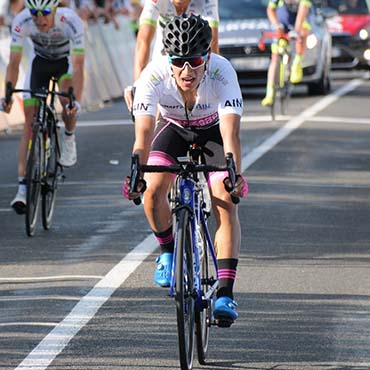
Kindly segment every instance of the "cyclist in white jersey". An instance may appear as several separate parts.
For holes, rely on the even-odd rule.
[[[82,21],[75,12],[67,8],[57,8],[58,0],[25,0],[26,8],[15,17],[12,23],[10,58],[6,73],[6,82],[10,81],[14,87],[17,83],[19,68],[22,57],[23,45],[26,39],[31,39],[33,46],[30,57],[30,66],[25,83],[24,89],[38,89],[42,87],[48,88],[51,77],[57,78],[59,87],[62,91],[67,91],[69,87],[73,85],[76,101],[71,109],[67,106],[68,99],[60,97],[63,109],[62,116],[65,126],[60,163],[67,167],[74,165],[77,159],[75,139],[74,133],[78,114],[80,110],[80,101],[82,96],[84,60],[84,29]],[[19,147],[18,168],[19,185],[17,194],[11,204],[17,213],[24,214],[26,201],[26,189],[24,181],[28,142],[32,131],[32,125],[39,102],[25,92],[24,97],[25,124]],[[7,105],[3,98],[2,103],[5,112],[10,112],[12,104]]]
[[[233,153],[237,168],[236,196],[245,196],[248,190],[246,181],[240,173],[241,169],[240,119],[243,111],[243,102],[236,74],[230,63],[223,57],[210,52],[211,30],[207,21],[198,16],[184,14],[175,17],[167,23],[164,29],[164,46],[168,56],[162,56],[148,64],[138,80],[134,100],[133,109],[135,117],[135,140],[133,152],[139,155],[140,163],[163,165],[177,163],[177,157],[185,156],[190,143],[195,141],[212,151],[213,155],[206,155],[206,163],[213,165],[225,165],[225,153],[229,152]],[[216,318],[228,316],[233,322],[237,317],[237,305],[233,297],[233,286],[236,274],[240,244],[240,228],[237,205],[232,203],[230,195],[225,189],[223,182],[228,173],[213,172],[209,176],[209,181],[217,227],[215,238],[220,281],[214,313]],[[144,178],[148,186],[144,194],[144,209],[149,223],[160,245],[161,253],[156,262],[154,281],[159,286],[169,286],[174,244],[171,213],[167,195],[173,182],[173,176],[169,174],[152,174],[146,173]],[[124,180],[123,195],[129,199],[137,198],[139,193],[130,193],[130,177]],[[155,118],[158,105],[161,115],[160,121],[156,125]]]
[[[149,62],[151,51],[151,46],[154,36],[155,40],[152,55],[153,59],[163,54],[163,45],[162,38],[163,28],[169,19],[176,15],[180,15],[184,13],[188,13],[200,15],[209,22],[212,32],[211,50],[215,53],[219,53],[218,42],[218,27],[219,23],[218,0],[145,0],[144,5],[139,22],[139,28],[136,45],[134,61],[134,82],[138,79],[142,71]],[[132,86],[128,86],[125,90],[125,99],[129,110],[131,110],[132,104]]]

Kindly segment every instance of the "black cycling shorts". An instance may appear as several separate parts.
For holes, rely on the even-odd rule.
[[[160,120],[157,125],[148,161],[149,165],[169,165],[178,163],[177,158],[186,156],[190,145],[194,143],[206,148],[206,152],[204,155],[204,163],[211,165],[221,166],[225,166],[225,156],[223,148],[223,142],[218,124],[213,125],[208,128],[191,129],[187,129],[166,121]],[[209,175],[210,180],[216,179],[222,179],[227,176],[227,172],[216,172]]]

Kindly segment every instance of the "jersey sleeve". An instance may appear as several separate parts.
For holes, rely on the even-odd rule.
[[[74,55],[84,55],[85,53],[85,37],[84,26],[83,22],[79,16],[75,13],[73,11],[71,18],[71,24],[70,26],[72,31],[71,38],[71,54]]]
[[[133,113],[135,117],[148,115],[152,116],[156,116],[157,108],[159,101],[160,93],[161,79],[155,72],[152,67],[153,63],[151,61],[147,66],[142,72],[139,79],[135,83],[135,93],[133,107]]]
[[[152,27],[156,27],[159,16],[161,12],[160,5],[161,0],[146,0],[144,4],[144,6],[140,16],[139,23],[140,24],[148,24],[154,26]]]
[[[281,0],[270,0],[268,3],[268,7],[272,9],[276,9],[280,1]]]
[[[28,14],[27,17],[24,12],[21,12],[14,18],[11,27],[11,41],[10,48],[11,52],[21,52],[23,51],[24,39],[28,36],[28,32],[29,26],[28,28],[27,22],[32,19],[31,18]]]
[[[205,1],[204,10],[201,15],[209,22],[210,27],[214,28],[218,28],[219,24],[219,15],[218,4],[218,0],[212,0],[208,1]]]
[[[226,114],[236,114],[242,116],[243,112],[243,100],[236,72],[229,61],[224,58],[222,63],[218,63],[218,67],[210,71],[210,77],[214,84],[214,89],[217,93],[217,97],[219,102],[218,107],[218,112],[220,117]]]

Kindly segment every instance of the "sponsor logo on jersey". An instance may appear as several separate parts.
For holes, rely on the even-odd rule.
[[[151,105],[149,102],[149,104],[143,103],[137,103],[137,104],[133,106],[133,110],[136,111],[148,111],[148,110]]]
[[[181,105],[180,104],[176,105],[172,105],[162,104],[162,108],[163,107],[167,109],[177,110],[175,109],[181,109],[181,110],[185,108]]]
[[[222,75],[219,73],[219,69],[217,69],[213,72],[212,72],[210,77],[212,80],[216,80],[220,81],[223,85],[227,85],[228,84],[228,80],[226,80],[226,78]]]
[[[229,107],[242,108],[243,106],[243,100],[241,99],[235,98],[237,99],[227,100],[226,100],[224,105],[225,107]]]
[[[153,86],[158,86],[160,84],[160,80],[154,75],[151,75],[151,82],[155,85]]]
[[[200,104],[201,103],[197,104],[195,108],[201,110],[206,110],[211,108],[211,104],[210,103],[206,103]]]

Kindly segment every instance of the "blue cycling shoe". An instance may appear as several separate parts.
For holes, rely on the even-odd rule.
[[[237,307],[237,303],[229,297],[225,296],[221,296],[215,301],[213,314],[218,326],[223,327],[228,327],[238,318]]]
[[[154,275],[154,283],[162,287],[168,287],[170,286],[171,274],[173,255],[173,253],[162,253],[156,260],[156,267]]]

